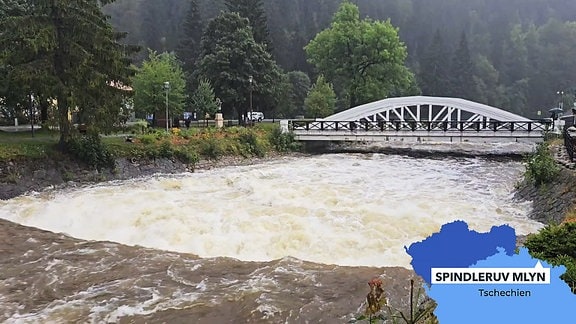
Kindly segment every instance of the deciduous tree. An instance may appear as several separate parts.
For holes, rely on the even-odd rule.
[[[305,48],[310,63],[333,84],[339,96],[347,98],[348,108],[364,103],[388,97],[392,93],[400,92],[404,89],[410,88],[412,77],[411,73],[404,65],[407,54],[405,45],[400,41],[397,29],[388,21],[373,21],[369,19],[360,20],[358,7],[348,1],[344,1],[334,16],[331,26],[318,34]]]
[[[184,110],[185,92],[185,81],[183,72],[174,54],[172,53],[164,53],[158,54],[153,51],[149,51],[149,57],[138,70],[133,79],[134,97],[134,103],[136,114],[143,118],[148,114],[154,114],[154,121],[161,116],[165,118],[166,93],[165,82],[169,82],[168,97],[168,104],[169,114],[173,116],[181,114]]]

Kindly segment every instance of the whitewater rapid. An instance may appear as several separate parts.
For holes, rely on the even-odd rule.
[[[0,202],[0,218],[86,240],[109,241],[179,252],[192,253],[204,258],[226,256],[245,261],[267,261],[290,257],[319,263],[349,266],[400,266],[410,268],[410,260],[403,248],[439,230],[442,224],[456,220],[465,220],[473,230],[487,231],[494,225],[510,224],[520,235],[537,231],[543,225],[527,218],[531,203],[513,201],[512,192],[524,169],[519,162],[498,162],[480,159],[417,159],[401,156],[369,154],[365,155],[328,155],[299,159],[289,158],[253,166],[232,167],[175,176],[158,176],[137,180],[102,184],[88,187],[38,193]]]

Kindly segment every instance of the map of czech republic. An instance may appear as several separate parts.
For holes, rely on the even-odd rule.
[[[576,321],[572,309],[576,304],[576,295],[572,294],[568,285],[559,278],[565,271],[565,266],[553,267],[544,261],[532,258],[526,248],[521,248],[518,254],[515,254],[516,240],[515,230],[507,225],[493,227],[489,233],[481,233],[470,231],[466,222],[458,221],[442,226],[441,231],[420,242],[414,243],[405,250],[412,258],[412,265],[416,273],[422,277],[427,284],[425,288],[428,295],[438,303],[435,314],[441,324],[484,323],[498,324],[523,323],[521,324],[568,322]]]

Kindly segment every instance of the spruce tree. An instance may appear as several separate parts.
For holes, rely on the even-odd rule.
[[[177,57],[183,64],[183,69],[186,74],[192,74],[194,66],[200,50],[203,27],[202,20],[197,0],[189,0],[189,7],[183,24],[181,37],[177,51]]]
[[[80,113],[95,125],[106,126],[112,118],[118,118],[120,103],[125,92],[119,85],[127,85],[133,72],[128,57],[138,49],[118,42],[125,36],[114,31],[100,7],[114,1],[112,0],[40,0],[24,11],[9,11],[0,21],[0,46],[3,50],[0,65],[8,66],[7,78],[16,84],[29,84],[33,93],[41,93],[47,98],[56,99],[57,103],[61,147],[65,146],[71,137],[71,126],[69,115],[72,107],[79,107]]]
[[[453,57],[450,72],[450,78],[451,82],[450,91],[450,96],[472,100],[476,98],[476,85],[474,81],[474,65],[472,61],[467,41],[466,34],[462,33],[458,48],[456,50]]]
[[[246,116],[249,106],[249,99],[252,94],[254,110],[265,111],[273,107],[278,97],[277,93],[281,78],[280,71],[272,57],[264,48],[263,44],[258,43],[254,40],[248,19],[241,17],[237,12],[226,12],[211,20],[205,30],[202,41],[202,50],[195,73],[196,79],[204,78],[210,81],[214,89],[216,96],[222,100],[222,108],[225,115],[237,113],[240,122],[244,121],[242,116]],[[249,81],[252,75],[252,82]]]
[[[263,44],[268,52],[272,53],[272,45],[270,39],[266,14],[263,8],[262,0],[226,0],[225,3],[229,11],[233,12],[237,12],[240,16],[248,19],[253,30],[254,40],[258,43]]]
[[[449,92],[450,82],[449,70],[450,68],[449,55],[439,29],[437,30],[430,45],[421,58],[419,78],[420,87],[424,95],[433,96],[446,96]]]

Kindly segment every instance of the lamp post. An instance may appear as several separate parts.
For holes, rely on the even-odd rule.
[[[34,96],[31,92],[30,97],[30,114],[31,130],[31,134],[33,138],[34,136]]]
[[[559,96],[559,108],[563,109],[563,99],[564,91],[557,91],[557,93]]]
[[[164,81],[164,87],[166,98],[166,128],[167,134],[169,131],[169,107],[168,96],[170,88],[170,84],[167,80],[165,83]]]
[[[250,104],[250,116],[249,114],[250,120],[250,124],[252,121],[252,114],[253,110],[252,101],[252,93],[253,77],[251,74],[249,77],[250,89],[249,87],[250,98],[249,96]]]
[[[220,98],[216,98],[215,101],[218,107],[218,113],[221,113],[221,110],[222,102]]]

